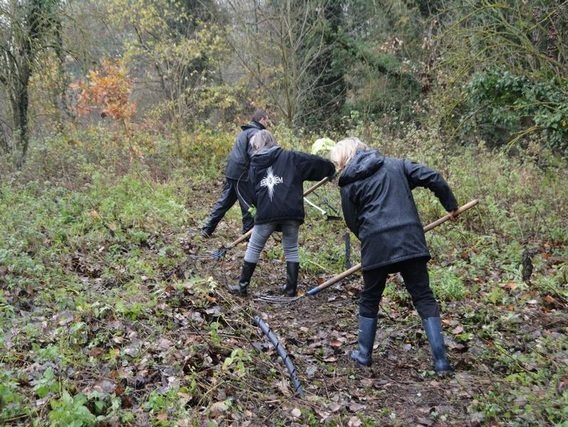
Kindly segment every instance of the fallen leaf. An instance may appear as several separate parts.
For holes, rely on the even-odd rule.
[[[227,405],[225,401],[219,401],[221,402],[216,402],[211,405],[209,409],[211,416],[215,417],[220,415],[227,411]]]
[[[99,220],[101,218],[97,211],[93,209],[89,211],[89,216],[95,219]]]
[[[88,354],[92,357],[96,357],[94,358],[101,356],[106,351],[102,348],[98,347],[95,347],[91,349]]]
[[[328,409],[332,411],[332,412],[336,412],[340,411],[343,407],[344,406],[336,403],[334,404],[332,404]]]
[[[361,420],[360,420],[356,417],[351,417],[348,423],[348,427],[360,427],[362,424]]]
[[[518,287],[518,283],[514,282],[507,282],[505,283],[499,285],[499,286],[505,289],[513,290],[517,288]]]
[[[165,350],[169,349],[172,345],[173,344],[172,341],[163,338],[159,340],[158,347],[161,350]]]
[[[286,396],[290,396],[292,395],[289,384],[288,384],[287,380],[283,379],[277,383],[277,385],[278,389]]]
[[[361,404],[355,403],[353,403],[349,405],[349,407],[350,411],[354,412],[358,412],[366,408],[366,406]]]
[[[464,328],[460,325],[461,326],[458,326],[452,330],[452,334],[456,335],[464,332]]]
[[[93,386],[92,390],[104,394],[110,394],[115,392],[117,386],[114,382],[107,379],[103,379],[99,381]]]
[[[330,346],[333,348],[337,348],[341,347],[343,343],[342,340],[336,339],[334,339],[330,341]]]
[[[558,307],[559,308],[563,306],[563,304],[559,301],[553,297],[549,295],[546,295],[544,298],[545,303],[546,303],[554,307]]]

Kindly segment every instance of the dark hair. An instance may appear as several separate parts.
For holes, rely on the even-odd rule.
[[[252,121],[259,122],[263,119],[268,117],[268,115],[266,111],[262,110],[256,110],[252,117]]]

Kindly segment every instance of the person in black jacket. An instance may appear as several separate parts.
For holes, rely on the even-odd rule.
[[[201,229],[201,233],[203,237],[211,237],[217,226],[226,213],[234,204],[238,199],[242,214],[243,234],[249,231],[254,226],[254,221],[249,212],[250,205],[253,197],[251,188],[248,181],[248,169],[250,158],[252,152],[249,142],[253,135],[260,130],[266,129],[270,123],[268,114],[262,110],[257,110],[249,123],[241,126],[242,130],[237,137],[229,157],[225,173],[225,183],[220,196],[214,205],[207,222]]]
[[[372,362],[372,351],[376,332],[378,311],[388,274],[399,272],[420,316],[431,348],[435,371],[440,375],[454,370],[447,360],[441,325],[439,308],[430,287],[427,263],[431,257],[427,246],[423,229],[412,193],[414,187],[424,187],[432,191],[447,211],[457,218],[458,203],[446,181],[436,170],[409,160],[386,157],[377,150],[371,149],[354,136],[337,143],[330,151],[330,158],[341,172],[338,180],[344,217],[348,227],[361,242],[361,260],[364,285],[359,298],[359,349],[350,352],[350,358],[363,366],[370,366]]]
[[[304,221],[305,215],[303,199],[303,181],[319,181],[326,177],[332,177],[336,171],[332,162],[315,155],[282,149],[268,130],[261,130],[252,138],[251,143],[254,151],[249,170],[249,179],[254,189],[254,204],[256,208],[253,231],[245,253],[240,279],[236,285],[228,287],[231,293],[245,296],[253,273],[266,242],[273,232],[277,230],[282,231],[282,245],[287,264],[286,284],[282,292],[289,296],[296,296],[298,275],[300,266],[299,259],[298,236],[300,226]]]

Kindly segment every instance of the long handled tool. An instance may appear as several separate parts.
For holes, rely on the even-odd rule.
[[[312,296],[340,281],[361,269],[361,265],[360,263],[329,279],[318,286],[299,296],[294,297],[278,296],[273,296],[267,295],[257,298],[262,301],[273,303],[280,303],[284,304],[296,301],[307,296]],[[452,216],[451,213],[444,216],[424,227],[424,231],[426,232],[449,220]],[[456,213],[458,215],[478,204],[478,200],[472,200],[458,209]]]
[[[240,237],[228,245],[218,249],[211,254],[214,259],[219,259],[224,256],[227,251],[246,240],[250,237],[252,233],[252,229],[251,229]],[[306,196],[311,193],[324,184],[329,181],[329,177],[324,178],[303,192],[303,196]]]

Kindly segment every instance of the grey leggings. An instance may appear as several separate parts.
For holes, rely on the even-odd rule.
[[[280,225],[283,233],[282,242],[284,254],[287,262],[299,262],[298,238],[300,222],[296,221],[287,221],[278,223],[255,224],[245,254],[244,261],[257,264],[261,253],[268,239],[276,229]]]

